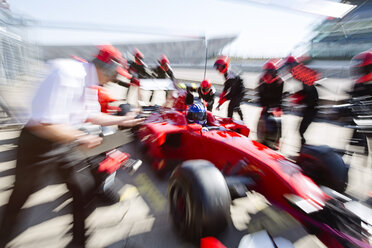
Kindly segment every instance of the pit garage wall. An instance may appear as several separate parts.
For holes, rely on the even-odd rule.
[[[316,59],[317,58],[322,58],[347,59],[351,58],[355,55],[361,52],[368,50],[372,48],[372,42],[367,42],[363,43],[361,42],[355,43],[351,42],[346,44],[342,44],[333,42],[323,42],[319,43],[313,43],[312,46],[311,56]]]
[[[310,42],[311,49],[310,50],[309,55],[315,59],[349,59],[361,52],[372,48],[372,1],[367,1],[342,1],[344,2],[348,2],[358,6],[341,19],[337,19],[327,18],[313,30],[318,34]]]

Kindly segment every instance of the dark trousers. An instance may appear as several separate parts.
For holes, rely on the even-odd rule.
[[[149,99],[149,103],[151,104],[153,97],[155,93],[155,90],[151,90],[151,94]],[[169,91],[170,90],[165,90],[165,98],[168,99]]]
[[[151,90],[151,94],[149,100],[150,105],[151,104],[155,91],[153,90]]]
[[[304,137],[304,133],[305,133],[308,127],[314,119],[317,113],[317,110],[315,106],[307,106],[303,112],[303,118],[300,125],[299,131],[301,138],[301,143],[302,145],[306,143],[306,141]]]
[[[125,98],[127,100],[129,95],[130,83],[128,83],[118,80],[117,82],[119,85],[124,87],[128,89],[127,90]]]
[[[24,127],[19,138],[14,188],[4,212],[0,227],[0,247],[4,247],[11,237],[18,219],[19,214],[22,207],[28,198],[37,188],[49,173],[53,172],[57,172],[66,184],[73,198],[73,241],[83,247],[85,242],[85,212],[84,208],[87,201],[88,192],[93,188],[91,181],[89,184],[85,177],[82,178],[77,171],[77,166],[84,166],[81,153],[75,148],[70,146],[57,144],[34,135]]]
[[[128,85],[126,94],[125,99],[128,100],[130,89],[132,87],[129,86]]]
[[[208,102],[207,110],[209,111],[212,111],[213,110],[214,100],[214,99]]]
[[[227,116],[230,118],[232,118],[233,114],[234,111],[238,112],[238,113],[242,121],[243,119],[243,115],[240,106],[240,104],[242,100],[243,96],[236,96],[231,99],[229,104],[228,107],[228,112]]]

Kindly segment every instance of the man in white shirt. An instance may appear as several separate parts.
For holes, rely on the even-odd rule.
[[[84,208],[86,201],[86,185],[82,185],[81,179],[77,177],[76,166],[84,163],[79,150],[92,148],[102,143],[102,138],[92,135],[87,135],[78,129],[83,123],[88,122],[99,125],[116,125],[131,127],[141,123],[144,119],[135,119],[137,112],[131,112],[124,116],[113,116],[101,113],[97,92],[89,86],[104,84],[115,79],[118,73],[122,74],[123,70],[120,63],[123,59],[120,51],[110,45],[100,46],[98,55],[89,63],[76,60],[56,60],[51,65],[51,71],[37,91],[32,104],[31,118],[20,134],[17,156],[16,177],[12,194],[6,207],[0,227],[0,247],[4,247],[10,238],[20,210],[27,199],[39,185],[46,173],[56,166],[59,173],[73,197],[73,240],[70,244],[79,247],[85,247],[85,215]],[[75,148],[77,143],[80,149]]]

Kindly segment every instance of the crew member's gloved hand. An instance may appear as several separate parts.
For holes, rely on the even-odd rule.
[[[130,112],[125,116],[128,117],[129,117],[117,124],[120,126],[125,127],[133,127],[142,124],[145,119],[146,118],[136,118],[138,114],[135,112]]]
[[[103,139],[100,137],[96,135],[92,135],[88,134],[87,135],[83,135],[77,138],[75,141],[79,146],[80,148],[85,149],[90,149],[96,146],[97,146],[102,143]]]
[[[285,91],[285,93],[284,91],[282,95],[283,97],[283,98],[287,97],[291,95],[291,93],[287,91]]]
[[[273,114],[275,117],[279,117],[283,115],[283,112],[281,108],[280,107],[276,107],[274,111],[273,110]]]
[[[131,112],[127,113],[127,115],[126,116],[135,118],[140,113],[140,109],[138,108],[134,108],[136,109],[132,109]]]
[[[296,93],[291,96],[292,100],[292,103],[297,104],[301,104],[305,97],[305,95],[299,92],[297,93]]]
[[[137,86],[141,85],[140,84],[140,83],[139,79],[138,79],[134,77],[132,77],[131,81],[130,81],[132,85]]]

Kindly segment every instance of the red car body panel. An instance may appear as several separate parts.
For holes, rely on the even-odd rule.
[[[245,134],[249,135],[249,129],[245,126],[228,118],[214,118],[212,115],[214,121],[211,129],[216,128],[221,130],[208,130],[203,128],[197,124],[188,124],[183,112],[172,110],[167,110],[162,113],[156,113],[149,117],[139,130],[139,137],[141,141],[148,149],[149,155],[156,160],[176,160],[181,161],[193,159],[204,159],[213,163],[219,170],[224,171],[224,174],[229,175],[231,169],[241,161],[249,161],[246,165],[239,170],[238,174],[254,178],[258,186],[254,189],[266,196],[269,200],[279,204],[289,206],[288,202],[283,196],[287,194],[293,194],[309,201],[316,208],[320,208],[329,197],[324,193],[320,189],[311,179],[303,175],[299,167],[281,155],[265,146],[233,130],[241,131]]]
[[[118,150],[115,149],[111,151],[106,153],[106,157],[103,161],[99,163],[98,172],[104,172],[108,174],[111,174],[119,169],[123,163],[124,164],[130,157],[131,156],[127,153],[124,153]]]

